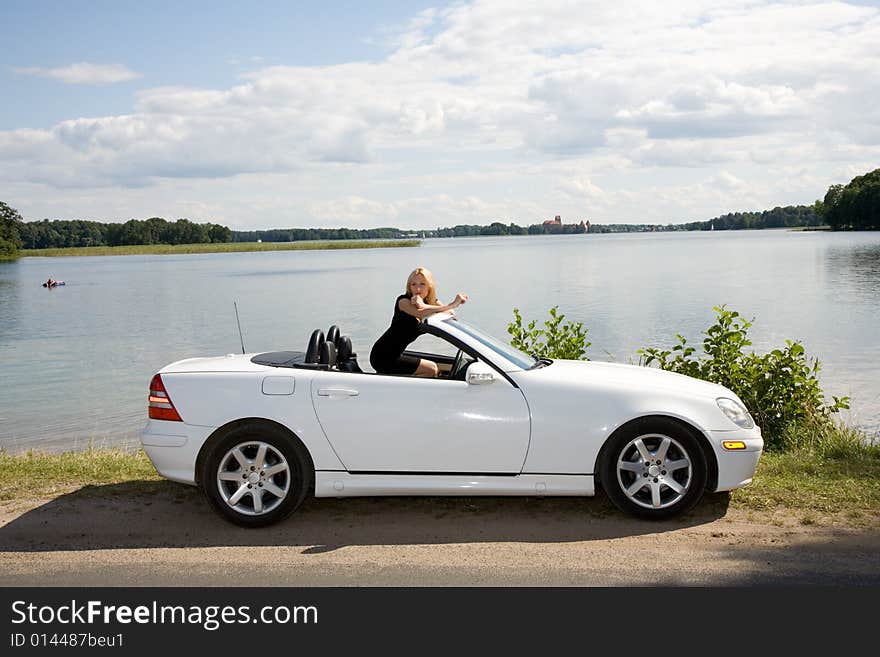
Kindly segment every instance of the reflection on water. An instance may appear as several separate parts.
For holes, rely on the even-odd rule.
[[[20,305],[19,296],[20,291],[11,274],[15,265],[9,262],[0,261],[0,340],[11,339],[13,333],[19,330]]]
[[[875,432],[875,439],[880,438],[880,398],[878,367],[880,360],[880,343],[876,327],[878,302],[880,302],[880,244],[875,233],[852,234],[854,238],[860,234],[867,243],[861,243],[851,240],[844,244],[829,246],[825,258],[827,277],[826,294],[835,298],[823,318],[830,336],[828,340],[835,345],[835,360],[831,361],[831,354],[823,354],[822,362],[824,375],[822,380],[841,379],[844,383],[840,386],[851,398],[852,410],[843,416]]]
[[[850,287],[867,294],[876,294],[880,284],[880,245],[872,245],[856,246],[851,248],[839,247],[828,248],[826,260],[830,274],[834,279],[835,284],[845,287]]]
[[[310,276],[324,274],[331,274],[336,275],[347,272],[360,271],[366,269],[363,267],[342,267],[338,269],[303,269],[295,267],[291,267],[286,269],[271,270],[265,271],[240,271],[227,273],[226,276],[237,276],[254,277],[263,276],[272,277],[277,276],[282,277],[301,275],[306,275]]]
[[[242,351],[233,303],[237,304],[247,351],[304,350],[312,330],[336,324],[351,338],[363,368],[368,369],[369,348],[390,322],[394,297],[403,292],[407,274],[418,265],[434,271],[442,301],[464,290],[471,300],[458,311],[464,319],[505,340],[515,306],[525,319],[546,320],[549,308],[557,304],[567,320],[580,321],[589,329],[591,359],[636,362],[639,347],[671,347],[678,332],[698,347],[704,330],[714,321],[713,306],[723,304],[756,321],[750,333],[756,351],[763,353],[791,339],[801,341],[809,354],[822,360],[821,382],[828,395],[850,395],[853,409],[847,418],[868,428],[880,429],[880,391],[876,315],[880,294],[880,233],[837,233],[767,231],[444,239],[426,240],[420,248],[72,258],[27,258],[0,266],[0,447],[58,449],[84,446],[91,440],[101,444],[136,443],[146,418],[146,389],[153,372],[175,359]],[[50,291],[39,286],[49,275],[67,281],[67,286]]]

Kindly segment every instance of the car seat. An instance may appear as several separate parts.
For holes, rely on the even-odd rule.
[[[337,352],[335,343],[327,340],[322,345],[320,350],[319,363],[320,365],[325,366],[329,369],[331,369],[336,365],[337,359]]]
[[[311,335],[309,341],[308,346],[306,351],[305,362],[311,364],[315,364],[319,363],[320,351],[321,345],[323,345],[325,341],[325,337],[323,331],[319,329],[315,329]]]
[[[340,336],[337,342],[337,357],[336,361],[338,369],[341,371],[357,373],[362,373],[363,371],[360,367],[357,362],[356,354],[352,350],[352,344],[349,336]]]

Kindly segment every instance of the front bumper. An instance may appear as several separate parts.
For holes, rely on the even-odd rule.
[[[732,490],[749,484],[753,479],[764,444],[760,429],[757,426],[749,430],[721,431],[709,431],[709,438],[716,456],[718,467],[718,480],[714,491],[719,492]],[[724,441],[743,441],[745,449],[731,450],[723,448]]]

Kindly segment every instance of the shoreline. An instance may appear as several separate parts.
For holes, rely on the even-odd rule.
[[[387,248],[398,248],[417,247],[421,245],[421,240],[415,239],[403,240],[321,240],[294,242],[241,242],[207,243],[171,245],[165,244],[117,246],[79,247],[51,248],[22,250],[19,254],[20,258],[35,257],[120,256],[125,255],[160,255],[281,251]]]
[[[189,254],[297,250],[320,250],[374,248],[396,248],[421,246],[423,239],[472,239],[500,237],[534,237],[568,235],[563,233],[537,235],[524,234],[520,235],[506,234],[449,236],[421,238],[336,240],[308,240],[288,242],[235,242],[180,244],[176,245],[164,244],[83,247],[64,247],[20,250],[16,256],[5,258],[10,260],[29,257],[61,257],[80,256]],[[570,235],[592,235],[643,234],[691,232],[716,232],[723,233],[752,231],[805,232],[846,232],[831,230],[829,225],[807,226],[737,229],[671,231],[667,230],[649,231],[645,230],[631,231],[598,231],[591,233],[573,233]]]

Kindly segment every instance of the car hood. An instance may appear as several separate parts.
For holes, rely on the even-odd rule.
[[[620,387],[629,390],[660,390],[669,393],[715,398],[719,397],[738,398],[735,394],[724,386],[676,373],[666,371],[651,367],[594,361],[555,360],[550,366],[530,371],[546,382],[552,381],[562,383]]]

